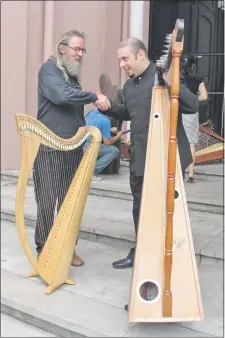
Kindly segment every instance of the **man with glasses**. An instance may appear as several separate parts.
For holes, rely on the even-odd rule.
[[[65,138],[70,138],[75,135],[79,128],[85,125],[84,112],[84,105],[97,102],[101,102],[105,98],[102,94],[98,94],[87,91],[83,91],[79,83],[79,75],[83,57],[86,52],[84,34],[75,30],[70,30],[62,35],[59,39],[56,45],[55,51],[41,67],[38,76],[38,109],[37,118],[54,133],[60,137]],[[37,204],[37,220],[35,234],[35,240],[37,253],[40,254],[50,232],[54,219],[54,213],[57,203],[57,210],[59,210],[79,164],[82,156],[82,149],[80,148],[68,152],[58,151],[41,145],[34,164],[33,174],[34,178],[35,196]],[[74,253],[71,264],[75,266],[80,266],[84,264],[82,259],[76,255],[74,250]]]

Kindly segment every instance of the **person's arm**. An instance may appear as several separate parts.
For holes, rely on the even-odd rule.
[[[204,82],[202,82],[199,84],[198,91],[198,100],[201,101],[207,101],[208,97],[208,95]]]
[[[128,110],[125,104],[117,104],[114,102],[110,100],[111,106],[111,108],[110,109],[105,111],[101,111],[103,114],[113,118],[117,120],[129,121],[130,119],[129,111]]]
[[[39,73],[39,88],[46,98],[55,104],[66,104],[70,105],[85,104],[93,103],[98,100],[98,96],[94,93],[86,91],[82,91],[79,87],[70,83],[65,80],[61,74],[61,70],[56,68],[54,65],[44,64],[41,69]]]
[[[108,138],[104,138],[103,136],[103,143],[106,145],[111,145],[120,139],[121,139],[121,138],[123,134],[123,132],[121,131],[119,132],[118,132],[116,136]]]
[[[102,135],[103,143],[106,145],[110,145],[114,143],[122,137],[122,131],[117,133],[117,135],[113,137],[111,137],[111,124],[109,119],[105,117],[104,117],[101,123],[101,127],[100,127]]]
[[[130,119],[130,117],[128,109],[125,103],[123,104],[118,104],[111,100],[110,101],[107,97],[106,102],[108,103],[106,104],[107,108],[104,107],[104,104],[99,104],[99,100],[95,103],[97,107],[101,112],[103,114],[113,118],[117,120],[129,121]],[[126,87],[126,83],[124,86],[123,92],[123,94]],[[104,100],[104,95],[100,94],[102,95],[102,99]],[[99,94],[101,93],[96,93]]]

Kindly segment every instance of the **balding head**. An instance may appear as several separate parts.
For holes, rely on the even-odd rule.
[[[148,58],[148,53],[147,49],[145,45],[140,39],[132,37],[130,37],[120,42],[120,43],[117,48],[118,49],[124,48],[125,47],[129,47],[132,52],[136,55],[140,50],[142,50],[147,58]]]
[[[150,62],[148,56],[147,48],[146,47],[142,41],[137,38],[131,37],[129,37],[121,42],[118,46],[117,49],[117,56],[120,62],[120,68],[124,70],[127,74],[129,77],[134,78],[140,75],[148,66]]]

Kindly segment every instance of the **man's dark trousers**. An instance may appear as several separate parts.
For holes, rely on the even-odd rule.
[[[133,217],[135,230],[136,238],[137,236],[138,226],[140,209],[142,192],[143,182],[143,176],[136,176],[135,173],[131,172],[130,173],[130,186],[133,197]],[[135,248],[132,248],[129,253],[128,256],[128,258],[133,260]]]

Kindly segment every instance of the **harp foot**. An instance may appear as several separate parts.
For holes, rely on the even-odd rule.
[[[49,295],[50,294],[54,291],[59,287],[62,285],[55,286],[49,285],[45,290],[45,294]],[[73,279],[69,278],[64,282],[65,284],[74,285],[75,283],[75,281]]]
[[[163,317],[172,317],[172,296],[171,294],[165,295],[164,293],[163,300]]]
[[[35,277],[40,275],[34,270],[32,271],[26,276],[31,277]]]
[[[73,279],[69,278],[68,278],[65,283],[71,285],[75,285],[76,283]]]
[[[56,286],[48,286],[45,290],[45,294],[49,295],[50,294],[57,289],[60,285]]]

